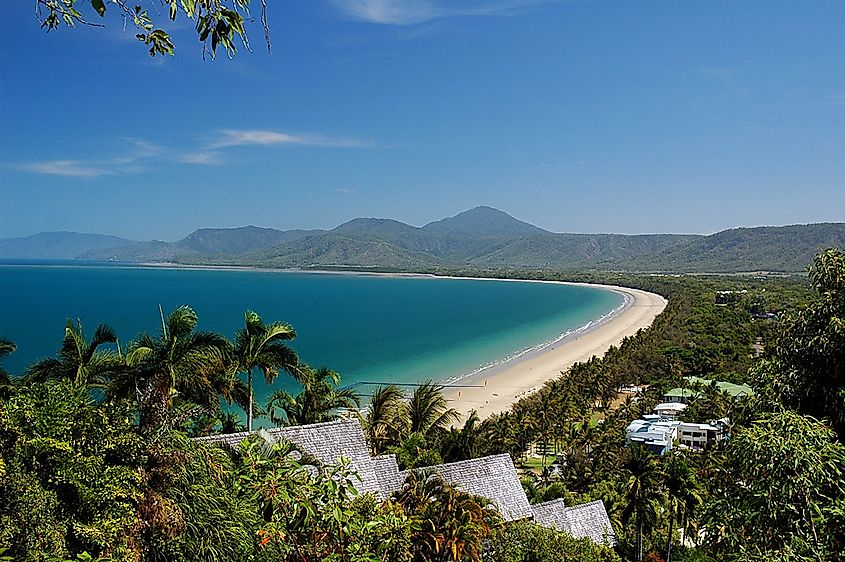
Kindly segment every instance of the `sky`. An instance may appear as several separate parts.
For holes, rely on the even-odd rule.
[[[273,53],[268,54],[259,21],[247,25],[252,50],[205,60],[190,21],[171,22],[149,2],[151,13],[175,38],[176,55],[152,59],[110,2],[102,20],[81,0],[79,9],[106,28],[81,26],[44,33],[29,2],[0,2],[0,238],[61,230],[110,234],[138,240],[176,240],[201,227],[330,228],[355,217],[388,217],[419,226],[482,204],[494,207],[554,232],[709,233],[733,227],[845,220],[845,1],[543,0],[291,0],[267,2]]]

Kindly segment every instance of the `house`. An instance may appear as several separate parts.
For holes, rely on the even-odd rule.
[[[565,531],[578,538],[587,537],[599,544],[616,544],[605,508],[600,501],[577,506],[565,506],[561,499],[534,506],[530,505],[510,456],[506,453],[433,466],[414,470],[416,472],[433,471],[462,491],[489,499],[494,503],[505,521],[532,520],[544,526]],[[275,428],[261,431],[272,440],[289,442],[325,465],[332,465],[342,458],[349,459],[351,469],[357,473],[362,481],[356,487],[360,493],[373,493],[383,499],[402,489],[407,472],[400,471],[394,455],[370,456],[362,427],[355,417],[302,426]],[[194,438],[196,441],[213,445],[235,447],[248,436],[248,432]]]

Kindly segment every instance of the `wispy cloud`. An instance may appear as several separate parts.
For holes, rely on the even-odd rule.
[[[193,147],[170,147],[143,139],[131,137],[122,138],[123,147],[116,149],[112,157],[98,160],[58,159],[7,164],[12,168],[32,173],[83,178],[95,178],[103,176],[135,174],[145,172],[144,164],[220,165],[224,163],[225,149],[240,146],[258,146],[275,147],[294,146],[324,148],[362,148],[376,146],[371,142],[350,138],[331,137],[313,133],[291,133],[278,131],[225,129],[214,134],[211,141],[196,142]]]
[[[302,134],[263,130],[245,130],[228,129],[220,131],[220,139],[212,142],[207,147],[211,149],[218,149],[227,147],[251,145],[274,146],[288,145],[293,146],[305,146],[335,148],[359,148],[371,146],[371,143],[355,139],[328,137],[316,134]]]
[[[336,192],[343,193],[356,193],[356,189],[350,188],[341,187],[336,189]]]
[[[207,165],[218,165],[222,163],[222,156],[219,152],[211,151],[197,151],[193,152],[187,152],[179,154],[174,158],[176,162],[184,164]]]
[[[21,170],[34,173],[73,177],[87,177],[91,178],[116,173],[108,167],[97,166],[90,163],[77,160],[48,160],[50,161],[32,162],[19,164],[15,167]]]
[[[411,25],[441,18],[460,16],[504,16],[518,14],[523,10],[544,3],[548,3],[554,0],[329,0],[330,4],[347,17],[373,23],[392,25]]]

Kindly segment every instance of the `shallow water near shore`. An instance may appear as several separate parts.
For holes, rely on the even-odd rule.
[[[298,335],[292,345],[307,364],[332,368],[342,374],[344,385],[355,384],[365,396],[376,383],[414,383],[426,379],[459,381],[462,376],[552,342],[563,334],[580,329],[622,305],[623,294],[589,287],[542,283],[345,274],[341,275],[243,270],[181,269],[103,266],[0,265],[0,336],[13,340],[19,349],[5,361],[5,368],[16,375],[37,358],[54,355],[59,348],[66,318],[80,318],[89,337],[100,322],[113,326],[124,345],[143,330],[155,334],[160,330],[159,304],[166,312],[187,303],[199,314],[199,330],[217,331],[231,338],[243,322],[244,309],[256,310],[266,322],[284,321],[293,325]],[[261,404],[272,390],[260,380],[255,392]],[[283,375],[276,385],[295,391],[295,383]]]

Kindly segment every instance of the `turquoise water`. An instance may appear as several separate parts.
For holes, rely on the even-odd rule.
[[[254,271],[184,270],[132,267],[86,266],[0,265],[0,336],[13,340],[19,349],[3,363],[7,370],[17,374],[38,358],[55,354],[59,347],[66,318],[80,318],[89,337],[98,323],[108,323],[125,343],[144,330],[156,334],[160,328],[159,303],[166,312],[186,303],[199,313],[199,330],[217,331],[231,338],[242,325],[244,309],[256,310],[266,322],[284,321],[293,325],[298,335],[292,345],[306,362],[316,367],[326,366],[341,373],[344,385],[361,381],[410,382],[453,379],[553,339],[605,315],[623,303],[621,294],[592,288],[535,283]],[[262,381],[256,393],[260,401],[271,392]],[[292,382],[283,376],[276,383],[292,390]]]

